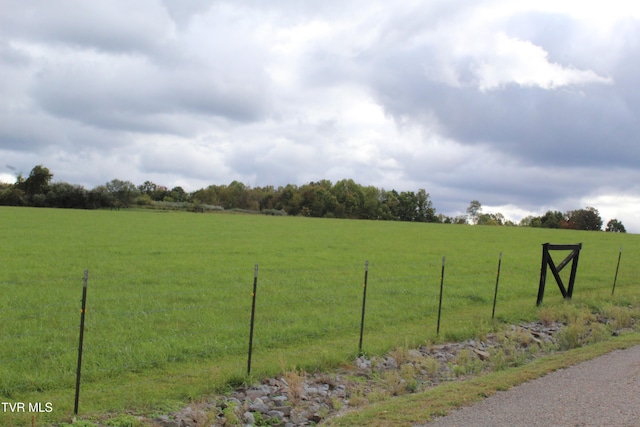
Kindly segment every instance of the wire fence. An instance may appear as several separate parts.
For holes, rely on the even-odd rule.
[[[343,337],[353,339],[353,353],[367,347],[368,334],[391,334],[402,344],[402,330],[421,322],[434,335],[436,313],[452,311],[459,313],[467,307],[486,307],[486,318],[491,319],[506,301],[527,300],[534,306],[539,266],[509,264],[509,254],[495,254],[495,260],[447,260],[446,277],[440,269],[440,259],[427,260],[423,263],[370,263],[366,264],[311,268],[277,268],[261,265],[257,279],[257,294],[252,290],[253,266],[181,273],[159,271],[134,274],[92,274],[89,269],[82,355],[82,383],[95,383],[127,373],[133,373],[196,359],[215,361],[231,356],[240,360],[252,347],[261,351],[286,348],[299,349],[301,344]],[[77,369],[82,276],[78,275],[46,279],[15,279],[0,281],[3,296],[0,306],[0,395],[9,399],[22,393],[72,388],[79,376]],[[602,288],[613,279],[613,272],[593,271],[586,266],[586,288]],[[634,271],[626,272],[624,268],[614,270],[619,289]],[[255,303],[255,332],[250,338],[250,324],[253,295]],[[499,296],[495,268],[502,276]]]

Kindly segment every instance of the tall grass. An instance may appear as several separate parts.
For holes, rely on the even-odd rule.
[[[253,369],[256,378],[290,365],[310,370],[335,365],[354,356],[357,350],[365,259],[370,260],[364,345],[366,352],[378,353],[397,346],[473,336],[490,321],[499,251],[503,256],[496,317],[503,321],[514,322],[537,318],[536,300],[543,243],[583,243],[573,300],[596,306],[638,303],[640,238],[636,235],[537,229],[233,215],[143,211],[85,211],[15,208],[0,208],[0,340],[0,391],[3,401],[52,401],[55,413],[39,415],[44,419],[68,418],[72,407],[83,270],[89,269],[89,277],[81,406],[86,411],[156,408],[223,388],[229,382],[246,380],[245,374],[254,263],[259,265]],[[435,337],[441,258],[446,256],[441,337]],[[549,273],[544,302],[548,306],[561,304],[561,295]],[[624,250],[615,298],[610,295],[620,245]]]

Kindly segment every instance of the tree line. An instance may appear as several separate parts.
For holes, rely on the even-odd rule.
[[[500,213],[483,213],[481,203],[476,200],[472,201],[467,209],[467,214],[454,217],[436,213],[429,194],[423,188],[416,191],[399,191],[362,185],[349,178],[334,183],[328,180],[307,183],[301,186],[296,185],[253,187],[234,181],[227,185],[212,185],[189,193],[179,186],[170,189],[149,181],[137,186],[132,182],[115,179],[89,190],[80,185],[63,182],[51,182],[54,174],[41,164],[33,168],[26,178],[19,173],[14,184],[0,184],[0,205],[89,209],[143,207],[170,209],[187,209],[199,212],[218,210],[236,210],[276,215],[297,215],[313,217],[382,220],[485,225],[520,226],[598,230],[602,229],[602,220],[597,210],[590,207],[564,213],[550,211],[540,217],[526,217],[518,225],[508,220]],[[626,232],[620,221],[613,219],[607,224],[606,231]]]

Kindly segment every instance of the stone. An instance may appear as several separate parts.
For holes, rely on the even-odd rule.
[[[362,357],[358,357],[355,362],[357,367],[361,369],[368,370],[371,368],[371,361],[366,359]]]
[[[244,421],[248,424],[253,425],[255,424],[255,418],[252,412],[251,412],[248,411],[244,413],[243,416]]]
[[[174,420],[172,420],[167,416],[165,414],[154,419],[155,426],[156,425],[160,427],[180,427],[178,422]]]
[[[413,359],[419,359],[423,357],[421,351],[415,349],[412,349],[408,350],[408,356]]]
[[[301,425],[308,424],[309,420],[308,417],[308,413],[306,410],[294,408],[291,412],[290,418],[291,422],[297,425]]]
[[[488,352],[474,348],[473,351],[480,359],[480,360],[485,361],[489,359],[490,358],[490,354]]]
[[[290,406],[277,406],[273,408],[273,410],[282,412],[285,415],[283,416],[289,417],[291,413],[292,409],[292,407]]]
[[[393,357],[387,357],[385,360],[386,367],[390,369],[397,369],[398,367],[398,365],[396,361]]]
[[[267,415],[272,418],[276,418],[279,420],[283,420],[284,418],[284,413],[280,411],[276,410],[272,410],[268,412]]]
[[[283,395],[278,395],[280,396],[274,396],[272,399],[276,404],[281,403],[282,403],[288,400],[288,397]]]

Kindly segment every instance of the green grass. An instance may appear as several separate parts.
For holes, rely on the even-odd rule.
[[[82,211],[2,207],[0,211],[0,340],[0,399],[13,402],[53,402],[53,413],[36,415],[39,422],[67,420],[72,416],[83,271],[89,269],[88,293],[80,414],[114,411],[160,411],[211,392],[223,390],[230,383],[249,381],[293,365],[308,370],[330,368],[357,355],[365,260],[369,260],[364,351],[377,354],[398,346],[468,338],[490,323],[498,255],[503,252],[496,318],[505,322],[537,319],[536,299],[543,243],[583,243],[573,300],[592,307],[638,304],[640,235],[521,228],[340,220],[176,212],[132,211]],[[245,377],[254,266],[258,262],[259,270],[252,378]],[[441,336],[435,334],[442,256],[446,256]],[[552,307],[563,303],[558,289],[549,273],[544,304]],[[610,293],[620,246],[624,249],[614,298]],[[16,425],[30,425],[32,416],[1,414]]]

